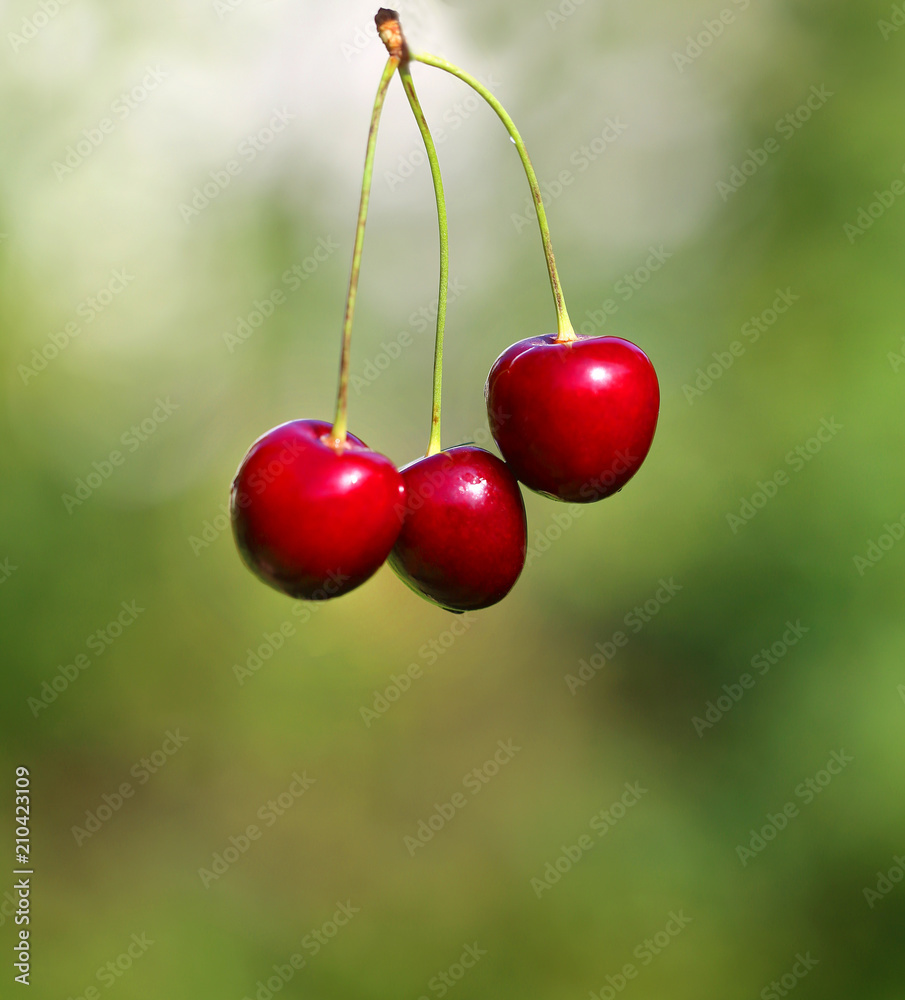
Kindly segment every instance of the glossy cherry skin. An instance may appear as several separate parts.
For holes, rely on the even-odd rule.
[[[403,478],[390,459],[372,451],[360,440],[348,434],[346,447],[339,451],[327,443],[333,425],[318,420],[296,420],[273,428],[253,444],[241,464],[231,487],[230,508],[234,537],[245,564],[265,583],[297,599],[320,600],[345,594],[363,583],[384,563],[401,529],[397,506],[404,502]]]
[[[461,612],[490,607],[511,591],[524,566],[527,543],[527,530],[524,504],[517,481],[501,459],[475,446],[460,446],[414,462],[401,469],[406,488],[405,517],[401,532],[389,558],[390,565],[407,585],[430,601],[450,611]]]
[[[558,500],[569,502],[596,502],[620,490],[639,468],[651,446],[659,413],[659,387],[656,373],[648,357],[633,343],[617,337],[579,337],[576,341],[559,344],[552,334],[519,341],[502,353],[492,367],[484,388],[491,430],[503,456],[517,478],[530,489]]]

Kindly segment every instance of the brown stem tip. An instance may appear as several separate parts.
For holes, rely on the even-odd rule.
[[[409,52],[397,11],[381,7],[375,17],[375,22],[379,36],[385,45],[390,56],[397,59],[401,62],[408,60]]]

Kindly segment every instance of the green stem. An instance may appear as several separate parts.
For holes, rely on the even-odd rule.
[[[393,75],[399,63],[399,59],[391,56],[388,60],[382,75],[375,100],[369,130],[356,232],[343,327],[339,386],[336,413],[331,436],[333,446],[339,450],[345,446],[347,430],[348,392],[350,361],[351,334],[360,273],[361,261],[369,203],[378,128],[385,97]]]
[[[546,214],[542,200],[539,183],[524,142],[509,114],[493,94],[476,79],[456,66],[441,58],[425,54],[410,56],[414,60],[448,72],[473,88],[491,107],[504,124],[518,150],[530,187],[542,239],[558,320],[558,342],[575,341],[576,336],[568,314],[555,262]]]
[[[438,453],[441,449],[441,407],[443,344],[448,292],[448,219],[440,167],[430,130],[416,93],[407,60],[400,63],[399,72],[407,96],[421,133],[430,165],[437,205],[440,247],[440,273],[433,378],[433,397],[431,429],[427,457]]]

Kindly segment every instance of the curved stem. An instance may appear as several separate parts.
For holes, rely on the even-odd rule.
[[[416,93],[407,60],[400,64],[399,71],[409,102],[421,132],[430,165],[437,205],[440,246],[440,271],[434,363],[432,417],[430,437],[426,458],[441,451],[441,408],[443,345],[448,289],[448,220],[441,173],[435,147],[430,130]]]
[[[576,336],[567,312],[565,301],[555,262],[548,224],[537,177],[530,160],[523,140],[509,114],[493,94],[476,79],[456,66],[441,58],[425,54],[410,56],[414,60],[448,72],[470,86],[490,105],[505,126],[517,148],[530,186],[542,239],[558,320],[558,342],[575,341]]]
[[[369,130],[356,232],[343,327],[339,386],[336,412],[331,437],[333,446],[339,450],[345,446],[347,430],[348,390],[350,361],[351,334],[360,273],[361,261],[368,210],[379,121],[388,87],[399,62],[398,58],[390,56],[384,69],[375,99]]]

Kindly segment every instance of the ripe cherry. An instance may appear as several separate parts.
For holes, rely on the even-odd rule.
[[[524,567],[527,544],[526,511],[517,482],[504,463],[490,453],[474,446],[459,446],[413,462],[401,470],[406,490],[403,526],[388,561],[403,582],[430,601],[450,611],[461,612],[489,607],[502,599],[511,590]]]
[[[314,420],[296,420],[273,428],[253,444],[241,464],[232,485],[230,507],[235,540],[245,563],[261,580],[296,599],[321,600],[350,592],[374,574],[386,559],[401,529],[396,506],[404,502],[405,492],[402,477],[389,458],[370,450],[357,438],[347,434],[344,447],[335,447],[330,423]]]
[[[528,487],[551,498],[569,502],[595,502],[620,490],[639,468],[650,448],[658,420],[659,388],[656,373],[648,357],[636,345],[617,337],[582,337],[562,343],[552,334],[519,341],[501,354],[492,367],[484,389],[494,439],[515,476]]]

